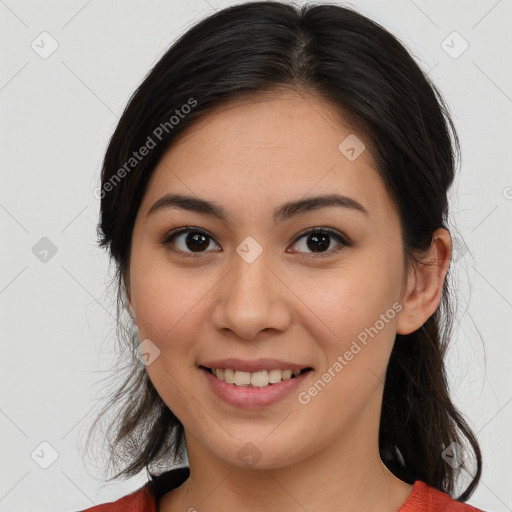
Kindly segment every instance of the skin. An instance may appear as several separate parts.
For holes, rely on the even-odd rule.
[[[204,117],[186,131],[164,155],[151,178],[135,221],[130,260],[128,292],[141,340],[150,339],[161,353],[146,369],[158,393],[184,426],[191,476],[182,486],[164,495],[158,508],[162,512],[195,509],[199,511],[303,511],[314,512],[345,511],[397,511],[410,495],[413,487],[397,478],[383,465],[378,452],[378,432],[385,372],[396,334],[407,334],[419,328],[438,307],[451,255],[451,239],[447,230],[437,230],[431,251],[420,264],[405,266],[399,216],[379,176],[367,142],[365,151],[352,162],[337,147],[350,133],[365,141],[326,101],[309,94],[288,91],[241,100]],[[202,361],[228,357],[251,358],[270,357],[300,362],[314,368],[298,391],[307,390],[351,345],[356,336],[377,321],[395,302],[403,307],[308,404],[301,404],[294,392],[274,405],[249,411],[226,404],[213,393],[197,365]],[[368,215],[347,208],[329,207],[303,213],[275,225],[271,211],[285,202],[334,191],[355,199],[367,209]],[[151,206],[168,191],[190,195],[217,202],[227,211],[227,223],[209,215],[173,208],[146,216]],[[353,243],[343,247],[333,236],[324,251],[316,254],[300,231],[316,227],[333,227]],[[187,225],[202,228],[210,237],[199,254],[182,234],[166,247],[158,243],[167,232]],[[252,236],[264,251],[250,264],[238,255],[235,248],[248,236]],[[261,457],[254,466],[247,466],[236,454],[248,441],[257,447]],[[198,255],[197,260],[183,256],[179,250]]]

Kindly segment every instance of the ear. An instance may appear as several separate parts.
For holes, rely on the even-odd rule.
[[[427,255],[423,256],[419,262],[414,262],[408,273],[404,293],[401,300],[402,308],[398,316],[397,325],[397,334],[409,334],[420,328],[437,309],[441,300],[444,282],[448,271],[452,253],[452,241],[449,231],[443,228],[434,231],[432,243]]]

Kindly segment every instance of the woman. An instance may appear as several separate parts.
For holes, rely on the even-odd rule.
[[[133,95],[110,142],[102,170],[100,244],[108,248],[117,268],[119,308],[129,310],[135,327],[131,372],[111,403],[127,398],[113,424],[112,461],[123,468],[115,477],[149,471],[150,483],[115,503],[89,508],[90,512],[121,510],[170,512],[236,510],[381,511],[478,510],[464,503],[476,489],[482,469],[478,441],[449,398],[443,359],[450,332],[451,314],[448,281],[452,242],[446,223],[448,212],[447,192],[453,180],[458,148],[457,134],[440,95],[397,39],[380,26],[352,10],[328,4],[299,8],[272,2],[253,2],[222,9],[194,26],[167,51]],[[469,475],[469,485],[457,499],[452,496],[460,473]],[[189,466],[171,469],[186,454]]]

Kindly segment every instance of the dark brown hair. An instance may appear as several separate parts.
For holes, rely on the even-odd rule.
[[[333,5],[305,5],[300,8],[271,1],[257,1],[225,8],[198,22],[170,47],[131,97],[107,148],[101,175],[101,219],[98,231],[100,246],[108,249],[116,270],[118,337],[121,342],[121,356],[129,355],[126,378],[92,426],[117,403],[119,407],[106,434],[110,462],[123,469],[112,478],[133,476],[144,470],[167,469],[183,452],[183,426],[155,390],[136,354],[140,343],[132,323],[123,323],[132,232],[136,216],[149,179],[161,157],[180,133],[206,114],[237,99],[282,89],[315,94],[327,100],[367,137],[378,171],[400,215],[406,261],[411,262],[430,248],[434,231],[448,223],[448,193],[460,154],[459,141],[441,94],[399,41],[383,27],[351,9]],[[477,439],[449,397],[444,358],[452,329],[453,309],[449,292],[450,272],[444,284],[441,305],[420,329],[408,335],[397,335],[387,369],[381,416],[379,443],[382,460],[393,473],[409,484],[419,479],[438,489],[453,495],[458,472],[443,455],[453,442],[468,449],[477,465],[468,486],[458,499],[465,502],[475,490],[481,475],[481,454]],[[141,147],[149,148],[143,157]]]

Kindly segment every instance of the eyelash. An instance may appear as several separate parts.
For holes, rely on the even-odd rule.
[[[310,253],[314,259],[315,258],[331,256],[342,250],[346,247],[350,247],[352,244],[347,237],[341,235],[338,231],[328,227],[315,227],[299,234],[292,244],[296,244],[301,239],[311,234],[327,234],[336,239],[340,244],[340,246],[334,249],[321,253]],[[164,235],[159,241],[159,245],[167,246],[171,244],[179,235],[190,232],[199,233],[212,240],[214,240],[207,232],[199,228],[187,226],[170,232]],[[174,252],[179,253],[185,257],[194,258],[202,257],[206,251],[195,253],[184,252],[180,250],[170,249]]]

